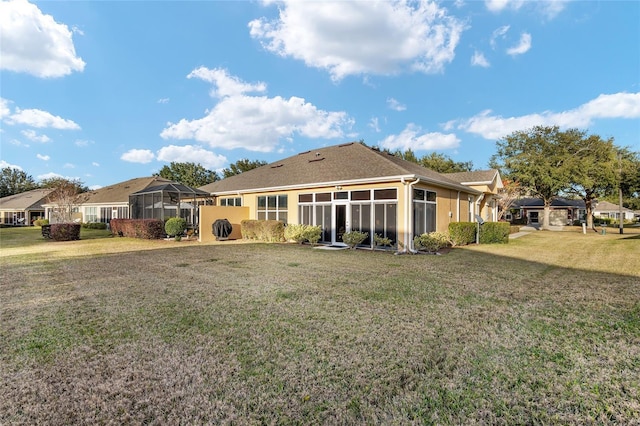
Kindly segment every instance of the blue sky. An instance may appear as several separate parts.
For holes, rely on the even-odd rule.
[[[459,161],[472,161],[476,168],[486,168],[498,138],[539,124],[583,129],[640,152],[640,1],[531,1],[509,0],[432,2],[209,1],[42,1],[0,1],[0,134],[1,142],[0,165],[20,168],[36,179],[58,176],[77,179],[94,188],[152,174],[171,161],[197,163],[217,171],[242,158],[272,161],[314,148],[358,140],[391,150],[412,148],[419,156],[436,151]]]

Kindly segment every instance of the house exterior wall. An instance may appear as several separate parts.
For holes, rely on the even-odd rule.
[[[319,204],[331,205],[332,220],[335,221],[334,206],[338,204],[343,204],[348,206],[372,204],[372,211],[375,204],[395,204],[396,214],[395,228],[397,237],[395,243],[399,240],[405,245],[410,246],[413,239],[413,189],[420,189],[436,193],[436,231],[447,232],[450,222],[469,221],[469,193],[441,187],[425,182],[418,182],[414,184],[397,180],[388,182],[337,185],[312,187],[301,189],[288,189],[257,192],[219,195],[218,200],[226,198],[241,198],[242,207],[247,209],[247,219],[259,219],[258,212],[258,197],[287,195],[286,224],[298,224],[303,222],[300,213],[299,203],[300,196],[308,197],[312,194],[331,193],[331,200],[322,203],[314,202],[303,202],[304,205],[315,206]],[[369,200],[334,199],[336,193],[344,193],[351,194],[351,191],[373,191]],[[207,207],[201,215],[202,224],[200,234],[201,238],[208,237],[210,224],[215,220],[216,216],[211,216]],[[395,200],[378,200],[374,199],[375,190],[386,190],[395,189],[397,197]],[[372,218],[369,225],[374,228],[375,213],[372,212]],[[347,230],[353,230],[353,219],[347,226]],[[235,207],[227,207],[217,206],[218,209],[238,209]],[[371,239],[373,231],[366,229]],[[217,214],[225,215],[224,210],[219,210]],[[352,216],[350,211],[346,217]]]
[[[210,206],[206,205],[199,208],[199,220],[200,226],[198,238],[199,242],[209,242],[217,240],[212,231],[212,226],[215,221],[219,219],[226,219],[232,224],[232,231],[229,237],[231,239],[242,239],[241,228],[241,224],[242,220],[250,219],[250,207],[244,207]]]

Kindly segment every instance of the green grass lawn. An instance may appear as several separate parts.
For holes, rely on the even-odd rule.
[[[0,424],[488,424],[640,424],[640,229],[603,235],[571,228],[566,232],[535,232],[505,244],[458,247],[443,255],[399,255],[361,250],[326,251],[298,245],[148,241],[109,237],[95,232],[73,242],[43,241],[37,229],[0,229]]]

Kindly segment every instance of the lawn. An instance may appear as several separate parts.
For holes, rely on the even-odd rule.
[[[0,424],[601,424],[640,424],[640,229],[604,235],[572,229],[567,232],[535,232],[505,244],[458,247],[443,255],[399,255],[361,250],[327,251],[299,245],[146,241],[86,234],[81,241],[59,243],[41,240],[37,229],[0,229]]]

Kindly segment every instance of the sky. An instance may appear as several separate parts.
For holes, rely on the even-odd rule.
[[[217,172],[240,159],[275,161],[307,150],[354,141],[394,151],[412,149],[419,157],[436,151],[460,162],[472,161],[474,169],[486,169],[501,137],[539,125],[575,128],[615,140],[616,144],[640,152],[640,1],[524,1],[520,0],[454,1],[47,1],[0,1],[0,167],[16,167],[38,180],[54,177],[76,179],[93,189],[156,173],[171,162],[194,162]]]

